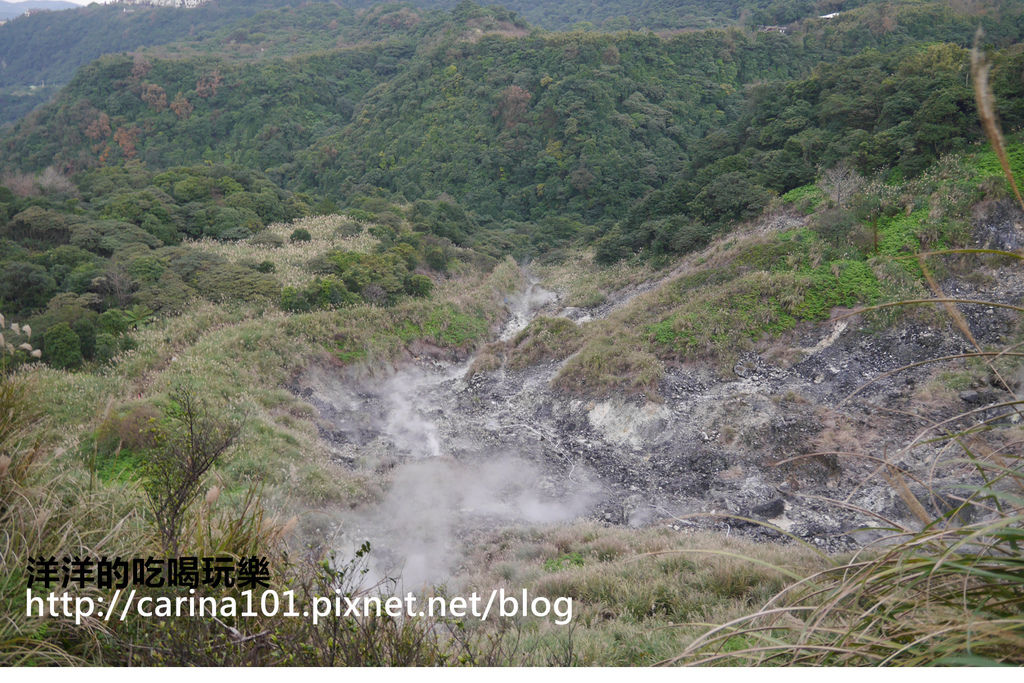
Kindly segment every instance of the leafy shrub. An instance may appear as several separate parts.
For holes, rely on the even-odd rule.
[[[308,230],[304,228],[298,228],[293,230],[289,238],[290,242],[294,243],[301,242],[308,242],[312,240],[312,236]]]
[[[81,294],[93,289],[93,282],[103,274],[104,267],[98,262],[88,262],[77,265],[65,276],[63,288],[69,291]]]
[[[550,572],[557,572],[568,568],[584,566],[585,562],[584,557],[578,552],[573,552],[564,554],[558,557],[549,558],[545,561],[543,566],[545,571]]]
[[[858,241],[859,224],[854,215],[850,211],[840,208],[831,208],[816,213],[812,219],[810,227],[815,232],[825,241],[837,247]]]
[[[80,367],[83,362],[83,357],[79,337],[65,321],[47,329],[43,336],[43,347],[44,357],[54,368],[74,370]]]
[[[353,220],[346,220],[339,225],[337,229],[339,235],[346,237],[354,236],[362,232],[363,228],[359,223]]]
[[[594,242],[595,254],[595,260],[598,264],[607,265],[617,262],[627,257],[633,252],[626,240],[621,230],[617,226]]]
[[[195,278],[195,288],[210,300],[226,299],[247,300],[254,298],[278,299],[280,293],[280,283],[270,275],[256,272],[239,264],[221,263],[198,272]]]
[[[95,360],[101,363],[109,362],[120,351],[120,347],[117,337],[107,332],[98,332],[95,338],[95,347],[94,356]]]
[[[785,193],[781,197],[782,201],[794,205],[797,210],[804,214],[808,214],[815,210],[825,199],[825,195],[817,184],[810,184],[795,188]]]
[[[694,221],[687,221],[681,225],[677,225],[667,234],[668,251],[675,254],[684,254],[704,248],[709,244],[715,232],[713,227]]]
[[[139,244],[151,248],[156,248],[162,246],[161,240],[142,229],[129,223],[111,220],[89,221],[75,226],[72,230],[70,241],[74,245],[91,252],[108,256],[124,249],[130,245]]]
[[[100,214],[102,218],[119,220],[131,223],[160,239],[164,244],[174,244],[180,241],[178,226],[177,207],[173,199],[157,187],[150,187],[143,190],[132,190],[119,192],[106,199]]]
[[[406,279],[405,286],[405,291],[410,295],[416,297],[425,297],[429,296],[433,288],[433,282],[429,277],[419,274],[412,274]]]
[[[31,319],[33,328],[43,333],[50,328],[61,323],[66,323],[79,335],[86,334],[91,337],[86,343],[90,349],[92,345],[92,339],[95,335],[95,322],[99,315],[91,308],[96,304],[97,298],[95,294],[80,295],[66,292],[55,295],[48,303],[46,310]],[[83,353],[87,350],[83,347]]]
[[[81,354],[85,360],[93,360],[95,352],[96,342],[96,335],[95,318],[98,317],[94,314],[90,316],[84,316],[77,320],[72,327],[73,331],[79,338],[80,348]]]
[[[447,272],[449,257],[445,250],[442,247],[434,245],[427,248],[424,255],[425,263],[432,269],[438,272]]]
[[[224,240],[235,240],[247,238],[263,229],[263,223],[257,214],[250,209],[221,206],[209,206],[203,205],[194,208],[190,206],[188,226],[191,234],[196,237],[208,237]]]
[[[158,282],[143,287],[135,294],[134,299],[138,304],[144,306],[153,311],[165,315],[174,314],[183,311],[190,300],[198,296],[198,292],[183,281],[181,277],[175,272],[169,270],[163,274]]]
[[[297,312],[307,312],[312,310],[336,308],[361,302],[361,298],[356,294],[347,290],[344,283],[335,276],[327,276],[322,278],[318,278],[305,288],[285,287],[281,296],[281,307],[286,310]]]
[[[68,216],[58,212],[36,206],[31,206],[12,217],[2,233],[14,240],[38,247],[66,244],[70,240],[71,228],[71,223]]]
[[[96,323],[97,330],[101,333],[105,333],[116,337],[126,333],[129,328],[129,317],[123,310],[112,308],[105,311],[98,316]]]
[[[6,312],[15,314],[43,308],[56,291],[57,284],[44,267],[30,263],[18,261],[6,261],[0,264],[0,300],[15,305]]]
[[[761,212],[771,196],[770,191],[753,181],[748,174],[740,172],[728,172],[716,177],[697,194],[692,203],[695,214],[706,222],[713,223],[722,223],[753,218]]]
[[[355,221],[362,222],[373,222],[376,218],[373,213],[360,209],[353,208],[346,211],[346,214]]]
[[[271,248],[277,248],[283,246],[284,242],[282,237],[270,231],[266,230],[253,235],[250,241],[254,245]]]
[[[326,255],[334,265],[335,274],[342,280],[349,291],[360,294],[364,299],[375,303],[392,304],[400,294],[406,293],[406,285],[409,273],[404,261],[394,251],[381,254],[366,254],[341,250],[335,250]]]
[[[126,273],[139,283],[151,283],[159,280],[166,268],[166,263],[156,255],[150,252],[144,252],[136,256],[127,257],[123,259],[124,269]]]

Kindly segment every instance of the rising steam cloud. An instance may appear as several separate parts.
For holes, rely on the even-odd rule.
[[[403,367],[386,380],[356,392],[353,387],[335,385],[331,400],[341,423],[372,423],[378,434],[377,444],[403,461],[392,470],[388,491],[380,502],[357,511],[346,520],[346,539],[354,548],[367,539],[371,541],[376,578],[400,576],[407,589],[445,581],[459,562],[460,542],[469,535],[510,524],[558,523],[584,515],[598,491],[577,467],[571,483],[546,478],[537,465],[506,449],[492,449],[473,443],[458,425],[439,419],[448,404],[458,392],[471,359],[463,364],[438,364],[429,369],[415,366]],[[508,299],[510,318],[500,338],[509,338],[524,327],[538,310],[558,297],[532,282],[523,293]]]
[[[495,454],[490,461],[466,463],[445,458],[425,459],[410,462],[396,469],[389,492],[381,502],[352,520],[350,531],[365,534],[377,550],[378,571],[393,576],[399,572],[406,587],[411,588],[443,581],[457,564],[461,537],[503,525],[519,523],[551,523],[572,520],[585,513],[593,498],[593,488],[584,483],[569,493],[555,498],[541,493],[543,478],[535,466],[511,454]]]

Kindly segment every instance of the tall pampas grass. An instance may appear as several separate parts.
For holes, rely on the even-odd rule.
[[[41,350],[34,348],[30,342],[33,329],[28,325],[21,325],[17,322],[11,321],[7,333],[12,339],[7,338],[4,333],[0,331],[0,373],[5,373],[28,358],[35,359],[40,359],[42,355]],[[8,320],[0,313],[0,330],[4,330]],[[21,338],[27,339],[23,342],[16,343]],[[24,351],[24,355],[17,353]]]
[[[975,38],[975,43],[971,51],[971,72],[977,106],[980,120],[989,142],[996,154],[1006,178],[1020,206],[1024,209],[1024,201],[1011,168],[1006,150],[1004,137],[995,111],[995,99],[989,83],[989,74],[991,66],[980,47],[984,32],[979,28]]]

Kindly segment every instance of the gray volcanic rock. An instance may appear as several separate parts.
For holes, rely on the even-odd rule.
[[[983,409],[1009,396],[996,384],[932,397],[936,365],[904,366],[972,350],[970,345],[943,315],[910,317],[878,331],[851,317],[803,327],[784,341],[790,362],[771,361],[777,354],[745,353],[728,377],[701,363],[669,367],[659,385],[660,401],[630,395],[588,398],[561,393],[550,384],[562,363],[550,361],[519,370],[467,373],[471,361],[414,360],[385,379],[346,379],[330,368],[310,367],[293,388],[320,410],[321,435],[345,465],[406,481],[404,472],[416,467],[421,479],[446,482],[431,499],[433,525],[442,524],[453,539],[496,525],[540,521],[561,522],[582,515],[610,524],[718,529],[778,541],[790,533],[828,551],[848,550],[884,535],[886,526],[919,527],[899,490],[909,487],[929,512],[954,510],[956,494],[976,482],[977,473],[928,440],[909,448],[928,421],[969,408],[982,409],[971,420],[996,417]],[[1019,302],[1024,292],[1020,277],[995,273],[987,286],[953,281],[941,283],[950,296]],[[1012,329],[1013,320],[1006,310],[966,304],[961,309],[979,343],[994,344]],[[357,528],[387,545],[396,532],[372,520],[403,518],[400,513],[365,510]],[[519,309],[515,324],[521,328],[524,315],[567,313],[534,287],[530,295],[539,308]],[[516,484],[528,480],[535,495],[526,502]],[[568,311],[576,318],[608,314],[607,306],[599,312]],[[427,476],[434,468],[443,469],[443,477]],[[945,429],[956,430],[968,423],[950,423]],[[454,491],[475,490],[471,498]]]
[[[1024,244],[1024,214],[1018,205],[1010,199],[981,202],[974,207],[972,218],[976,241],[980,247],[1008,251],[1018,251]]]

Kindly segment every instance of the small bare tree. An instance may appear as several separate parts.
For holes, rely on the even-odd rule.
[[[203,477],[237,439],[242,429],[242,421],[228,421],[211,417],[205,403],[198,398],[191,387],[181,386],[172,393],[171,398],[175,405],[169,417],[171,424],[164,428],[156,428],[157,447],[153,449],[144,474],[144,486],[164,550],[172,556],[177,554],[182,529],[187,511],[199,496]]]
[[[838,207],[843,208],[861,188],[864,184],[864,178],[850,165],[844,161],[822,172],[819,186],[824,194]]]
[[[112,296],[117,303],[118,307],[124,308],[131,302],[132,292],[138,286],[135,281],[120,264],[111,264],[102,275],[92,280],[91,287],[102,294]]]
[[[53,194],[68,197],[78,197],[78,190],[74,184],[67,175],[63,173],[56,167],[51,165],[46,168],[38,177],[36,182],[39,189],[48,194]]]

